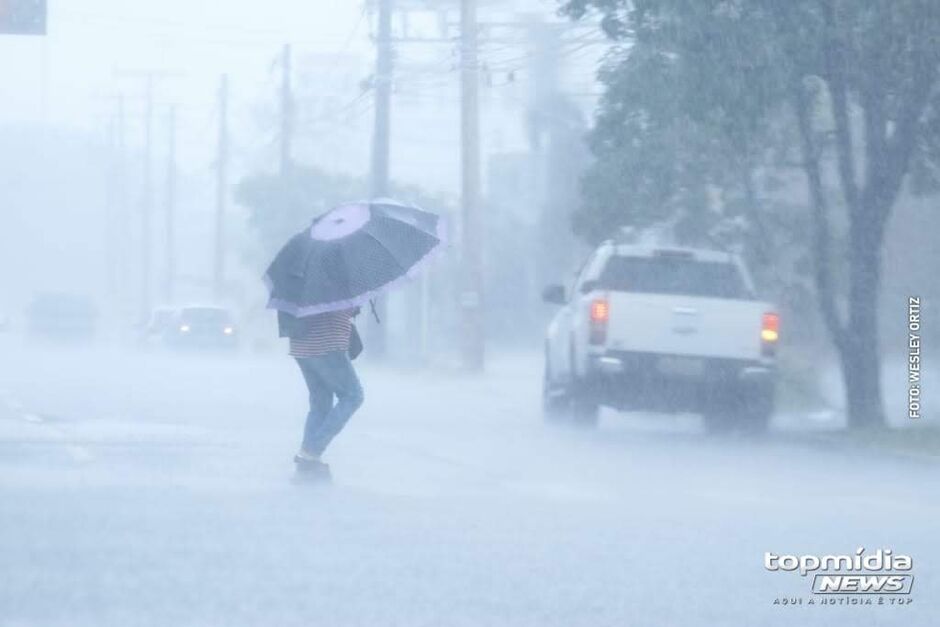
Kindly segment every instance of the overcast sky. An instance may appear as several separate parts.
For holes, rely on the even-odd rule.
[[[0,36],[0,129],[6,139],[0,150],[0,182],[5,181],[0,252],[6,271],[2,282],[20,281],[24,300],[35,286],[67,282],[78,288],[84,279],[101,285],[109,173],[107,139],[119,93],[125,101],[127,211],[136,211],[143,203],[144,80],[119,74],[126,71],[157,70],[170,74],[156,85],[153,127],[153,176],[157,207],[162,203],[167,160],[169,104],[176,105],[180,213],[188,218],[179,242],[188,271],[204,274],[209,258],[202,243],[208,239],[214,205],[219,76],[229,74],[230,186],[246,174],[277,169],[279,55],[285,42],[293,45],[296,111],[294,153],[297,162],[359,177],[368,177],[374,112],[373,94],[366,88],[375,63],[371,16],[357,0],[50,0],[47,37]],[[457,205],[460,186],[460,71],[457,41],[397,45],[392,113],[391,176],[395,182],[419,186]],[[534,55],[524,27],[507,37],[481,38],[481,162],[486,186],[491,156],[528,150],[526,112],[534,81],[529,73]],[[566,47],[561,88],[579,97],[587,115],[591,110],[597,49],[586,49],[581,38]],[[542,20],[556,20],[554,0],[481,0],[480,20],[526,23],[533,8]],[[69,257],[68,277],[60,267],[31,268],[31,276],[15,270],[15,261],[37,244]],[[410,34],[437,35],[435,15],[410,15]],[[230,201],[233,237],[238,234],[240,206]],[[535,215],[533,208],[521,202],[513,211]],[[587,26],[572,35],[583,38]]]
[[[143,82],[130,78],[115,78],[115,70],[157,69],[177,74],[161,82],[157,90],[158,107],[173,102],[180,106],[182,160],[197,159],[188,143],[210,143],[198,133],[212,127],[218,78],[223,71],[231,75],[233,110],[236,116],[268,84],[278,79],[273,61],[284,43],[294,42],[299,51],[345,51],[368,54],[368,20],[363,20],[361,4],[348,0],[268,0],[263,3],[246,0],[163,0],[159,2],[136,0],[50,0],[48,37],[0,37],[0,74],[3,86],[2,124],[46,120],[53,125],[103,132],[119,91],[126,95],[130,138],[133,142],[134,119],[143,112]]]

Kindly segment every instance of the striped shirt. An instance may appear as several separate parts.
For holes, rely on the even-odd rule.
[[[350,343],[353,310],[344,310],[311,316],[301,319],[302,329],[296,336],[290,338],[290,356],[300,358],[317,356],[336,351],[348,351]]]

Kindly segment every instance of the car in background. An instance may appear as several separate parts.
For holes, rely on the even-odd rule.
[[[99,314],[97,307],[92,299],[84,295],[58,292],[38,293],[27,308],[26,317],[26,327],[31,338],[64,341],[87,341],[93,339],[97,333]]]
[[[563,305],[552,320],[546,334],[543,403],[547,420],[567,420],[584,425],[596,425],[600,405],[627,410],[701,413],[709,431],[737,429],[759,432],[765,430],[774,408],[775,360],[779,320],[772,305],[757,299],[749,274],[739,256],[720,251],[617,243],[613,241],[602,244],[589,258],[569,291],[562,285],[548,286],[542,296],[547,302]]]
[[[167,346],[176,348],[235,349],[238,345],[238,332],[233,314],[228,308],[214,306],[187,306],[179,309],[167,321],[161,332]],[[162,328],[162,316],[160,322]]]

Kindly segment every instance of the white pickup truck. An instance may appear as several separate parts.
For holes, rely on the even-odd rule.
[[[543,293],[545,301],[562,306],[547,328],[543,397],[546,420],[566,420],[589,426],[597,424],[599,405],[625,410],[701,413],[709,431],[724,431],[735,427],[752,431],[764,431],[772,413],[775,382],[775,359],[779,319],[772,306],[757,299],[747,270],[736,255],[718,251],[605,242],[592,254],[569,289],[561,285],[548,286]]]

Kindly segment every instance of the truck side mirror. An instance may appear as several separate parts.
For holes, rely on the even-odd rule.
[[[542,294],[543,301],[550,304],[562,305],[566,303],[566,295],[564,286],[560,284],[552,284],[544,288]]]
[[[598,286],[598,281],[594,280],[586,280],[581,284],[580,290],[582,294],[586,294],[596,290]]]

